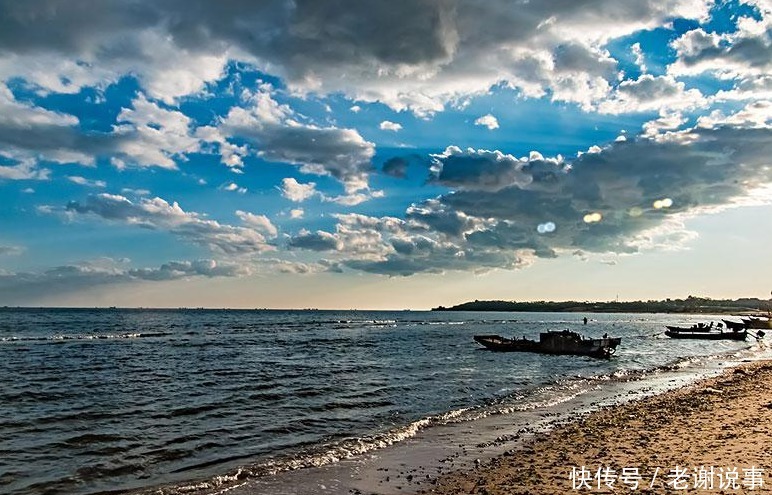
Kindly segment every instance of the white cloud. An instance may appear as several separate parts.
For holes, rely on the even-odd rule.
[[[107,185],[105,181],[99,180],[90,180],[80,176],[68,176],[67,179],[71,182],[83,186],[87,187],[100,188],[105,188]]]
[[[700,74],[708,72],[725,79],[745,79],[768,76],[772,70],[772,40],[769,35],[772,30],[772,7],[765,2],[757,3],[761,18],[741,17],[737,20],[737,31],[724,34],[707,32],[701,28],[693,29],[671,43],[678,56],[675,62],[668,67],[668,73],[679,76]]]
[[[497,118],[490,114],[482,116],[475,120],[474,124],[478,126],[482,126],[486,127],[490,130],[494,130],[499,128],[499,124]]]
[[[148,196],[152,193],[149,190],[145,189],[123,188],[121,190],[122,195],[123,194],[131,194],[137,196]]]
[[[244,224],[261,232],[272,238],[278,236],[278,230],[266,215],[258,215],[240,210],[236,210],[236,215],[241,219]]]
[[[281,190],[283,196],[293,202],[302,202],[320,193],[316,189],[316,184],[312,182],[308,183],[299,183],[295,178],[283,178]]]
[[[687,89],[685,83],[676,80],[671,76],[654,76],[647,74],[643,74],[636,80],[626,80],[620,83],[611,96],[599,104],[598,110],[603,113],[615,114],[666,109],[667,111],[688,110],[707,105],[707,100],[698,89]]]
[[[545,2],[524,2],[513,8],[510,1],[496,0],[480,3],[469,0],[390,3],[380,6],[359,2],[333,3],[235,2],[225,9],[201,0],[158,2],[140,1],[129,4],[71,4],[66,11],[48,9],[43,2],[12,2],[3,6],[0,25],[0,79],[21,77],[45,91],[77,93],[84,86],[102,87],[132,73],[150,97],[170,104],[185,95],[201,93],[207,83],[220,79],[228,60],[240,60],[285,79],[291,92],[324,94],[341,93],[359,102],[381,101],[396,110],[409,110],[423,116],[443,110],[445,105],[462,97],[483,93],[496,83],[516,88],[526,95],[537,96],[552,92],[558,99],[592,106],[582,88],[597,96],[603,92],[609,64],[599,47],[609,40],[664,25],[676,18],[705,21],[713,2],[709,0],[647,0],[626,4],[610,0],[556,4]],[[740,26],[750,34],[755,30]]]
[[[241,164],[241,158],[232,158],[247,153],[247,148],[235,148],[229,144],[228,137],[245,139],[256,148],[256,155],[265,160],[299,165],[303,173],[331,176],[342,182],[347,194],[368,188],[368,174],[371,168],[370,162],[375,152],[375,145],[365,140],[356,130],[333,127],[325,127],[299,122],[299,117],[288,106],[280,104],[272,98],[269,86],[263,85],[256,93],[247,95],[248,104],[247,108],[233,107],[216,128],[212,127],[201,128],[197,134],[208,141],[220,143],[220,150],[227,155],[223,160]]]
[[[11,180],[49,180],[51,170],[37,167],[34,162],[27,160],[16,165],[6,166],[0,166],[0,179]]]
[[[231,192],[236,192],[239,194],[244,194],[248,192],[247,188],[241,187],[237,184],[233,182],[230,182],[220,187],[221,190]]]
[[[104,193],[89,197],[85,203],[70,202],[63,212],[71,216],[96,216],[111,222],[116,222],[169,232],[183,240],[197,244],[227,255],[244,255],[255,254],[275,249],[266,240],[263,234],[254,228],[238,227],[220,223],[214,220],[205,219],[198,213],[185,211],[175,202],[171,204],[160,198],[142,198],[137,202],[133,202],[123,196]]]
[[[382,121],[379,125],[379,129],[383,130],[396,132],[401,130],[402,129],[402,125],[401,124],[385,120],[386,121]]]
[[[44,160],[60,163],[76,163],[88,166],[94,166],[98,157],[108,157],[118,169],[132,166],[177,169],[176,160],[184,159],[186,154],[198,151],[200,147],[199,140],[191,136],[192,121],[179,111],[165,109],[140,94],[132,103],[131,108],[122,108],[110,133],[84,133],[77,128],[79,122],[77,118],[17,102],[6,86],[0,82],[0,155],[20,163],[12,167],[7,167],[0,173],[18,178],[46,178],[48,173],[43,170],[37,170],[37,161]]]
[[[132,108],[123,108],[118,116],[113,135],[116,141],[116,151],[122,155],[114,163],[120,168],[132,164],[148,167],[154,166],[170,169],[177,169],[176,159],[200,150],[200,141],[191,133],[192,123],[191,119],[179,111],[165,109],[141,95],[132,102]]]
[[[305,213],[303,208],[297,208],[295,209],[291,209],[289,213],[290,218],[295,219],[302,219]]]
[[[772,101],[759,101],[749,103],[742,109],[728,116],[722,112],[717,110],[706,116],[702,116],[698,118],[697,125],[699,128],[712,129],[723,126],[728,125],[744,128],[772,129]]]
[[[640,43],[634,43],[631,47],[632,52],[635,58],[635,62],[638,66],[641,72],[645,74],[648,70],[645,62],[645,56],[641,47]]]

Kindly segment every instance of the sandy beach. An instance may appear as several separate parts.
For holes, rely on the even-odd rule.
[[[511,451],[469,471],[452,473],[440,478],[435,486],[418,493],[459,494],[508,494],[605,493],[771,493],[772,487],[772,361],[744,364],[721,375],[681,389],[614,407],[604,408],[535,438],[521,450]]]

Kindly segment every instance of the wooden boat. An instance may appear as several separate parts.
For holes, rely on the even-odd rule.
[[[709,332],[713,329],[711,327],[706,325],[700,324],[701,326],[694,325],[690,327],[685,327],[666,325],[667,329],[674,332]]]
[[[541,332],[539,341],[527,339],[510,339],[496,335],[474,335],[474,340],[489,350],[501,352],[535,352],[547,354],[568,355],[583,355],[601,358],[607,358],[614,354],[616,348],[621,342],[621,338],[614,338],[588,339],[575,332],[566,330],[558,331]]]
[[[738,331],[744,330],[746,328],[746,324],[743,322],[737,322],[729,320],[723,319],[722,320],[726,326],[729,330]]]
[[[753,329],[772,329],[772,319],[767,318],[749,317],[747,318],[742,318],[742,320],[745,324],[746,328]]]
[[[664,333],[669,337],[675,339],[692,339],[715,340],[746,340],[748,333],[746,330],[738,331],[728,331],[724,332],[716,331],[711,332],[693,331],[674,331],[669,329]]]

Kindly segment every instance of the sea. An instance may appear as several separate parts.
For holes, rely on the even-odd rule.
[[[434,478],[453,457],[459,467],[497,453],[552,418],[564,420],[583,408],[688,383],[733,363],[768,355],[769,350],[751,337],[747,342],[670,340],[663,335],[664,325],[721,320],[713,315],[371,311],[152,309],[4,309],[0,309],[0,492],[8,495],[128,493],[198,494],[331,493],[409,493],[410,486],[394,485],[399,471],[420,473],[422,481]],[[541,331],[571,329],[590,337],[622,337],[622,344],[611,359],[484,351],[472,340],[475,334],[496,334],[537,339]]]

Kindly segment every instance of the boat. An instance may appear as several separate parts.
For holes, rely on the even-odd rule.
[[[752,316],[747,318],[742,318],[742,320],[746,326],[746,328],[753,329],[772,329],[772,319],[755,317]]]
[[[683,327],[677,326],[665,325],[668,330],[675,332],[710,332],[712,329],[712,327],[700,323],[699,325],[694,325],[690,327]]]
[[[550,331],[540,333],[539,341],[527,339],[510,339],[496,335],[475,335],[474,340],[489,350],[501,352],[534,352],[546,354],[567,355],[582,355],[601,358],[608,358],[613,355],[617,347],[621,342],[621,338],[613,338],[605,337],[598,339],[585,338],[573,331],[566,330],[562,331]]]
[[[730,320],[722,319],[722,320],[728,329],[733,330],[739,331],[743,330],[747,327],[746,326],[745,322],[737,322]]]
[[[664,332],[669,337],[675,339],[691,339],[714,340],[746,340],[748,333],[746,330],[738,331],[726,331],[728,332],[716,331],[707,332],[701,331],[676,331],[669,329]]]

